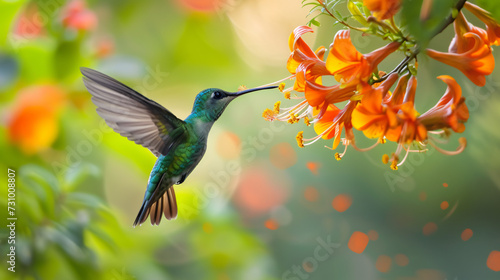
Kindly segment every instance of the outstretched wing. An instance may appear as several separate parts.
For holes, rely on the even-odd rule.
[[[164,107],[142,95],[129,87],[114,79],[104,74],[92,69],[82,67],[81,71],[84,76],[83,80],[86,87],[92,96],[91,100],[98,107],[97,112],[114,131],[126,137],[130,140],[147,148],[157,156],[167,154],[171,147],[182,141],[187,135],[183,121],[179,119]]]

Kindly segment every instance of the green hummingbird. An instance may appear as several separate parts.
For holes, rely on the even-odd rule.
[[[149,177],[142,205],[132,226],[140,225],[145,222],[150,214],[151,225],[159,225],[163,213],[168,220],[177,218],[177,204],[173,184],[182,184],[201,160],[206,150],[208,134],[213,124],[221,115],[229,103],[237,97],[255,91],[276,88],[276,86],[272,86],[248,89],[234,93],[215,88],[205,89],[196,96],[191,114],[184,121],[178,118],[164,107],[120,82],[102,73],[92,69],[81,67],[84,84],[92,96],[91,100],[97,107],[97,112],[114,131],[147,148],[158,157]]]

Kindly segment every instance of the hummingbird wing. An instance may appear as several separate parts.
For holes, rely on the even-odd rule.
[[[81,67],[81,73],[84,75],[83,80],[86,87],[92,96],[91,100],[98,107],[97,112],[114,131],[126,137],[130,140],[147,148],[156,156],[162,155],[166,155],[170,149],[178,143],[184,140],[187,135],[185,128],[185,122],[178,118],[167,109],[155,102],[149,99],[122,83],[104,74],[92,69]]]

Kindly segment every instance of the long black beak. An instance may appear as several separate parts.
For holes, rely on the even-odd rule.
[[[228,96],[235,96],[233,97],[239,96],[252,92],[262,90],[264,90],[278,88],[278,86],[270,86],[266,87],[263,87],[248,89],[234,93],[227,93]]]

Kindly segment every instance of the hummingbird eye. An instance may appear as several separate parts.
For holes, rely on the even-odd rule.
[[[216,91],[212,93],[212,98],[217,99],[221,99],[223,96],[221,92],[217,91]]]

